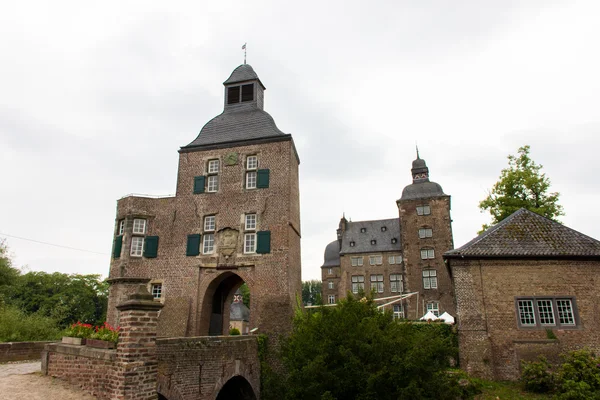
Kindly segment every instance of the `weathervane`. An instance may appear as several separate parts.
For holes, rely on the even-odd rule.
[[[242,45],[242,50],[244,50],[244,64],[246,64],[246,51],[247,43],[244,43],[243,47]]]
[[[421,158],[419,156],[419,154],[418,146],[416,143],[415,148],[416,146],[417,159]]]

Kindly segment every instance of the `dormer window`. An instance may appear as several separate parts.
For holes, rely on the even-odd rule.
[[[353,241],[350,242],[350,247],[354,247],[355,246],[355,242]]]
[[[366,227],[365,229],[364,227],[360,229],[360,231],[361,233],[365,233],[366,231]]]
[[[396,244],[397,242],[397,238],[392,238],[391,241],[392,244]]]
[[[387,227],[386,226],[382,226],[381,229],[382,233],[383,232],[387,231]]]
[[[377,243],[375,239],[371,240],[371,245],[375,245]]]
[[[254,84],[246,84],[239,86],[232,86],[227,88],[227,104],[234,104],[242,102],[248,102],[254,100]]]

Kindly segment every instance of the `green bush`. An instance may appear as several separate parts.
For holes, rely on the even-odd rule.
[[[35,313],[27,315],[16,307],[5,306],[0,308],[0,342],[13,342],[32,341],[55,340],[61,338],[61,332],[56,321],[48,317]]]
[[[557,399],[564,400],[593,399],[600,399],[600,358],[597,358],[590,350],[585,349],[581,350],[577,350],[563,356],[563,362],[556,374],[557,389],[558,393]]]
[[[554,376],[551,370],[551,366],[545,357],[539,356],[538,361],[530,362],[522,361],[522,371],[521,380],[524,386],[525,390],[537,393],[546,393],[551,392],[554,388]]]
[[[233,336],[236,335],[240,335],[240,332],[238,328],[232,327],[234,328],[230,328],[229,333],[229,335]]]

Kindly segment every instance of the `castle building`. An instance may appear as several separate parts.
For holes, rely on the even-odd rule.
[[[250,65],[244,64],[236,68],[225,82],[224,111],[204,125],[196,139],[179,150],[176,196],[155,198],[131,195],[118,200],[113,251],[109,277],[110,288],[109,295],[108,320],[112,325],[119,325],[119,313],[115,306],[123,301],[142,284],[146,284],[156,300],[164,304],[158,322],[158,336],[226,335],[229,329],[230,307],[237,289],[245,282],[250,290],[251,300],[249,328],[259,328],[261,333],[275,332],[288,329],[296,300],[301,291],[299,189],[298,178],[299,159],[291,135],[280,131],[272,118],[264,109],[264,85]]]
[[[445,194],[440,185],[429,180],[429,171],[425,161],[417,154],[417,159],[413,161],[411,170],[413,183],[405,187],[397,204],[399,212],[399,218],[379,220],[350,222],[344,217],[340,220],[336,240],[326,246],[322,271],[322,297],[325,304],[332,304],[350,292],[354,294],[372,291],[376,300],[413,293],[404,299],[388,305],[396,318],[418,319],[428,311],[440,316],[444,311],[454,315],[455,308],[450,277],[442,259],[442,254],[453,248],[453,241],[450,212],[450,196]]]

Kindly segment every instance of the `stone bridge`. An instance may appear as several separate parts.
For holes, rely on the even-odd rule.
[[[260,365],[258,355],[258,342],[256,336],[211,336],[207,337],[165,338],[156,340],[156,347],[158,359],[157,391],[159,400],[222,400],[226,399],[255,400],[260,398]]]

